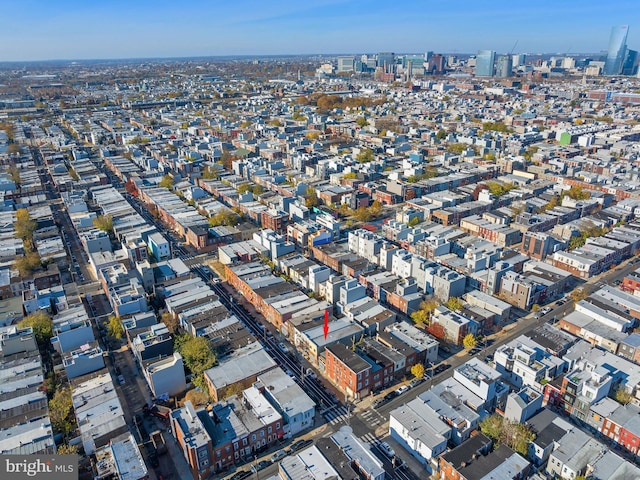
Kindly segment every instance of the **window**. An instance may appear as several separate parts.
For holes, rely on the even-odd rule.
[[[280,428],[280,424],[278,421],[276,424],[276,429],[279,429]]]
[[[256,440],[256,434],[252,434],[251,438],[252,442],[255,442]]]
[[[198,453],[198,457],[200,458],[204,458],[206,457],[208,453],[207,450],[200,450]]]
[[[243,438],[242,443],[243,441],[243,446],[247,446],[247,438],[245,438],[247,437]]]
[[[268,433],[271,434],[272,432],[272,428],[270,425],[268,428]]]

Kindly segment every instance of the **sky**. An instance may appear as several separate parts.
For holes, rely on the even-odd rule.
[[[182,0],[0,0],[3,23],[0,33],[0,61],[30,61],[34,60],[181,57],[193,56],[374,53],[384,51],[399,53],[474,53],[481,48],[502,52],[527,53],[595,53],[607,49],[611,27],[629,23],[628,47],[640,50],[640,18],[637,0],[533,0],[394,0]]]

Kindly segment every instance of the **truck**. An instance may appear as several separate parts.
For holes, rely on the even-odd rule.
[[[171,413],[171,409],[167,407],[160,405],[154,404],[150,407],[146,406],[143,409],[144,413],[148,415],[152,415],[157,417],[163,420],[168,420]]]
[[[167,451],[167,447],[163,436],[161,430],[154,430],[150,435],[153,444],[155,448],[158,455],[164,455]]]

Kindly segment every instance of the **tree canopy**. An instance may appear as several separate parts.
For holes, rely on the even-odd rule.
[[[18,328],[24,328],[31,327],[36,340],[39,346],[44,346],[49,343],[53,333],[53,322],[49,315],[45,312],[40,310],[25,317],[18,323]]]
[[[434,298],[430,298],[432,299],[422,301],[419,310],[417,310],[411,314],[411,318],[416,324],[423,325],[427,325],[429,324],[432,312],[440,305],[438,301]]]
[[[209,226],[214,227],[223,225],[228,226],[234,226],[239,223],[239,218],[237,214],[226,208],[224,208],[209,218]]]
[[[105,232],[110,233],[113,231],[113,219],[111,215],[100,215],[93,219],[93,224],[96,228]]]
[[[535,434],[528,425],[510,421],[505,419],[498,414],[494,414],[485,418],[480,424],[481,431],[490,438],[495,441],[506,445],[510,448],[524,456],[527,456],[529,443],[535,440]]]
[[[373,150],[369,149],[370,148],[366,148],[362,150],[361,150],[356,157],[356,160],[360,163],[368,163],[374,160],[375,156]]]
[[[458,297],[449,297],[448,301],[446,303],[447,308],[448,308],[453,311],[457,311],[461,310],[464,305],[464,302]]]
[[[165,174],[159,183],[159,186],[162,187],[172,190],[174,186],[174,180],[172,176],[168,174]]]
[[[194,337],[188,334],[183,334],[176,337],[175,348],[182,356],[185,364],[192,374],[199,375],[216,364],[217,360],[214,350],[209,339],[205,337]]]
[[[465,349],[470,350],[476,347],[477,343],[477,341],[474,335],[470,333],[463,338],[463,345]]]
[[[511,183],[503,183],[492,181],[488,181],[490,182],[486,182],[487,187],[489,191],[492,195],[496,197],[500,197],[504,195],[510,191],[517,188],[517,186]]]
[[[425,369],[423,364],[421,363],[416,363],[418,364],[414,364],[411,368],[411,373],[417,378],[423,378],[425,373]]]
[[[121,339],[124,333],[124,328],[120,319],[116,316],[110,316],[107,327],[108,332],[109,336],[110,336],[118,340]]]
[[[73,406],[70,386],[57,389],[53,397],[49,402],[49,415],[54,432],[66,435],[70,433],[74,429],[75,423],[75,418],[73,414]]]
[[[21,208],[16,211],[16,220],[14,224],[14,228],[16,233],[16,236],[22,240],[31,244],[33,238],[33,234],[37,228],[37,224],[35,220],[31,219],[30,215],[27,209]]]

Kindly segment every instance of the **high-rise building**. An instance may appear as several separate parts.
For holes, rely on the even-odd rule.
[[[476,76],[492,77],[494,73],[495,51],[489,50],[479,50],[476,56]]]
[[[513,66],[516,67],[525,65],[526,59],[526,54],[522,53],[521,54],[517,54],[513,55]]]
[[[502,78],[507,78],[511,76],[513,67],[512,59],[512,55],[502,55],[498,57],[496,73],[497,77]]]
[[[355,61],[355,56],[341,56],[337,58],[337,73],[345,73],[354,71]]]
[[[377,54],[377,66],[382,67],[384,72],[387,73],[395,72],[396,67],[395,66],[396,61],[395,58],[395,54],[391,52],[381,52]]]
[[[626,75],[630,76],[634,74],[637,67],[636,63],[638,56],[638,52],[634,50],[627,49],[625,55],[622,67],[622,72],[621,70],[622,75]]]
[[[611,33],[607,54],[603,71],[604,75],[618,75],[622,72],[622,68],[627,48],[626,44],[628,32],[628,25],[623,25],[621,26],[613,27]]]

